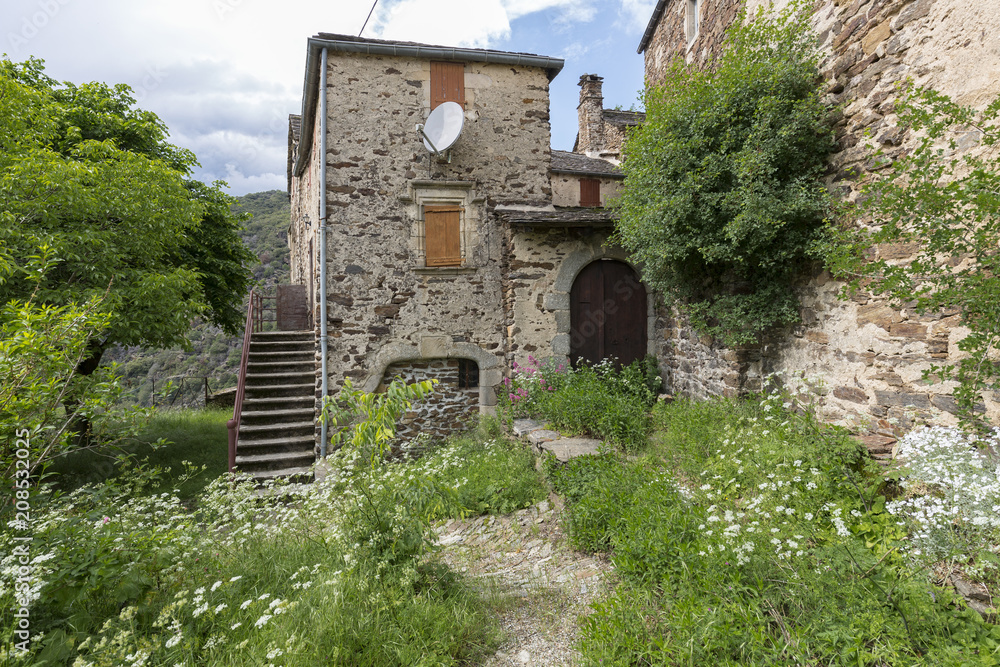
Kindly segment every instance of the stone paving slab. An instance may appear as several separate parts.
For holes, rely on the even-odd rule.
[[[543,443],[560,439],[563,437],[561,433],[554,431],[540,428],[530,432],[527,437],[529,441],[537,446]]]
[[[563,438],[553,441],[541,443],[541,449],[548,452],[552,453],[559,461],[564,463],[575,457],[583,455],[593,455],[598,453],[600,446],[603,444],[601,440],[585,438]]]
[[[519,419],[513,421],[513,431],[516,436],[521,437],[526,435],[535,430],[543,428],[543,424],[535,420],[525,419]]]

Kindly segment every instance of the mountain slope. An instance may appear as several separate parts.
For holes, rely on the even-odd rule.
[[[195,322],[190,333],[190,347],[186,350],[178,347],[161,350],[146,350],[139,348],[116,348],[106,353],[106,359],[120,364],[127,401],[147,405],[194,406],[203,403],[205,377],[211,391],[235,385],[242,344],[242,336],[228,336],[217,327],[204,322]],[[285,191],[274,190],[237,197],[237,209],[253,214],[240,235],[258,260],[251,268],[258,287],[273,292],[273,286],[289,280],[289,250],[287,244],[287,232],[290,216],[290,206]],[[176,385],[164,395],[159,395],[167,386],[169,380]]]

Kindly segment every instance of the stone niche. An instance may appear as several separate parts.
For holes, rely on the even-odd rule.
[[[383,375],[378,391],[384,391],[395,378],[401,378],[408,384],[435,378],[438,382],[431,394],[423,400],[414,403],[412,409],[403,416],[397,426],[397,438],[406,442],[423,432],[434,438],[442,438],[467,428],[473,417],[479,414],[480,396],[479,366],[473,359],[427,359],[403,361],[390,364]]]

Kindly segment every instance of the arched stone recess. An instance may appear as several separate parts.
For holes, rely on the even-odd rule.
[[[591,246],[571,253],[559,264],[551,292],[544,297],[543,306],[554,314],[556,325],[556,334],[553,338],[551,348],[552,356],[568,359],[571,345],[570,293],[577,277],[584,268],[594,261],[608,259],[620,261],[631,267],[641,277],[641,270],[621,246],[598,247]],[[647,288],[647,309],[646,323],[647,353],[656,355],[655,342],[655,294]]]
[[[374,372],[364,382],[362,389],[367,392],[376,391],[390,365],[404,362],[425,361],[435,359],[467,359],[477,362],[479,377],[479,409],[481,413],[492,413],[497,403],[495,388],[502,380],[501,359],[495,354],[491,353],[472,343],[453,342],[450,336],[434,335],[418,335],[419,345],[400,343],[391,343],[381,348],[375,356],[372,368]]]

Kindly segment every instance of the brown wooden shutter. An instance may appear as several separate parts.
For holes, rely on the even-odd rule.
[[[456,206],[424,206],[426,253],[426,266],[458,266],[462,265],[460,231],[460,217],[461,209]]]
[[[600,186],[600,181],[596,179],[590,179],[584,178],[580,180],[580,205],[587,207],[597,207],[601,206]]]
[[[464,108],[465,104],[464,73],[464,63],[446,62],[431,62],[431,110],[444,102],[451,101],[458,103]]]

